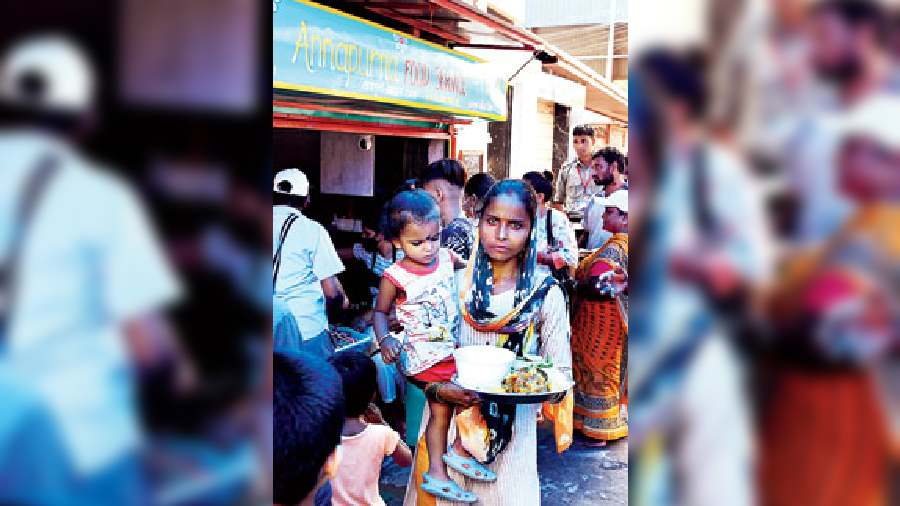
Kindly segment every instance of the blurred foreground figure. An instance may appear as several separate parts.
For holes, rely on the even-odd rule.
[[[156,312],[179,296],[179,286],[160,249],[138,199],[125,182],[79,154],[75,143],[89,129],[95,88],[94,74],[86,57],[71,41],[53,35],[29,38],[13,46],[0,62],[0,103],[2,110],[0,145],[0,262],[2,266],[0,342],[0,501],[5,504],[142,504],[152,502],[138,458],[141,436],[135,400],[135,382],[140,376],[173,370],[182,357],[168,326]]]
[[[896,370],[900,320],[900,132],[894,123],[900,115],[900,98],[881,96],[862,102],[833,126],[839,140],[838,179],[844,194],[858,205],[855,215],[822,247],[792,256],[770,303],[772,319],[778,330],[778,358],[765,375],[771,381],[768,401],[762,407],[762,459],[760,468],[763,505],[809,504],[828,505],[889,503],[890,436],[887,431],[885,406],[897,406],[897,384],[881,384],[880,400],[872,372]]]
[[[809,61],[818,81],[817,86],[806,90],[813,98],[808,110],[801,114],[797,127],[786,146],[785,162],[791,191],[796,199],[798,210],[794,232],[799,243],[808,246],[819,245],[838,230],[853,212],[854,204],[841,190],[837,174],[838,135],[830,125],[830,119],[842,114],[873,96],[900,93],[900,76],[887,51],[885,27],[887,14],[879,2],[872,0],[824,0],[812,5],[808,15]]]
[[[634,241],[629,370],[631,458],[630,504],[745,505],[754,504],[752,485],[753,442],[751,417],[739,360],[734,347],[735,333],[724,316],[738,313],[753,285],[766,277],[769,266],[769,238],[760,198],[741,158],[709,139],[705,124],[706,86],[693,56],[658,49],[644,55],[632,77],[642,85],[633,87],[630,131],[632,146],[632,202],[637,219],[629,223]]]
[[[340,376],[331,364],[314,354],[284,350],[275,350],[272,376],[274,388],[273,401],[273,442],[274,446],[273,465],[274,504],[288,506],[320,506],[331,503],[330,479],[335,476],[341,462],[341,440],[345,411],[345,403]]]
[[[813,0],[748,0],[742,3],[738,16],[732,15],[734,26],[715,63],[711,77],[713,90],[710,118],[718,128],[729,127],[736,141],[747,150],[747,154],[758,164],[780,164],[785,155],[786,145],[813,103],[813,73],[809,56],[809,42],[806,31],[807,5]]]

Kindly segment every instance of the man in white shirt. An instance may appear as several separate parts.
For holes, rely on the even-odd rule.
[[[878,1],[862,0],[855,2],[823,1],[816,3],[809,18],[812,30],[810,58],[821,88],[808,92],[818,99],[803,116],[785,149],[789,189],[797,200],[798,213],[794,240],[800,245],[813,246],[832,236],[854,212],[855,204],[842,193],[837,176],[839,135],[831,126],[836,119],[866,99],[882,94],[893,95],[900,92],[900,74],[891,61],[881,35],[883,20],[888,16]]]
[[[595,249],[601,247],[613,234],[603,228],[603,215],[606,207],[598,204],[598,200],[611,195],[616,191],[622,189],[628,190],[627,177],[625,173],[625,156],[618,149],[611,147],[607,147],[594,152],[592,159],[592,177],[594,182],[603,188],[591,200],[585,210],[584,228],[588,235],[585,244],[586,249]]]
[[[283,169],[275,175],[273,189],[273,270],[274,298],[286,303],[293,314],[299,328],[304,350],[324,356],[330,355],[333,350],[326,331],[328,327],[328,310],[346,309],[350,304],[336,275],[345,270],[328,233],[322,225],[304,216],[301,211],[308,205],[309,183],[304,173],[297,168]]]
[[[142,439],[133,385],[137,375],[184,363],[176,341],[159,310],[179,297],[181,288],[159,245],[137,196],[122,179],[79,154],[68,141],[84,130],[93,102],[93,74],[87,59],[73,43],[55,36],[40,36],[15,44],[0,64],[0,102],[8,120],[0,132],[0,259],[14,274],[15,282],[3,288],[10,301],[0,354],[0,374],[12,381],[0,384],[0,397],[27,395],[32,401],[18,404],[19,408],[45,409],[62,445],[63,456],[34,455],[14,449],[33,438],[45,438],[35,425],[14,426],[0,421],[0,448],[14,454],[11,461],[0,455],[0,502],[40,502],[42,485],[37,485],[27,469],[36,464],[70,474],[71,481],[59,488],[71,504],[139,504],[147,495],[137,453]],[[21,210],[28,193],[34,196],[31,217],[26,219]],[[5,405],[3,419],[14,420],[16,402]],[[27,191],[33,184],[41,189],[35,193]]]

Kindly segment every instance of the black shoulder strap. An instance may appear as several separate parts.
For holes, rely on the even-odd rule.
[[[710,188],[708,166],[708,154],[703,147],[699,147],[693,151],[692,168],[691,175],[693,179],[691,189],[693,191],[694,215],[695,221],[700,231],[703,236],[708,236],[714,233],[715,224],[710,201]]]
[[[23,196],[20,202],[14,224],[15,229],[7,257],[0,264],[0,335],[5,334],[8,319],[11,314],[18,288],[18,269],[25,239],[35,211],[40,200],[53,176],[58,171],[58,159],[52,155],[46,155],[38,161],[37,167],[28,177],[25,183]]]
[[[27,182],[23,199],[20,204],[19,217],[19,224],[20,234],[24,235],[25,231],[29,226],[36,208],[53,175],[58,169],[58,162],[56,157],[52,155],[48,155],[40,160],[36,169]]]
[[[546,230],[547,234],[547,244],[549,248],[553,248],[555,246],[555,242],[553,234],[552,223],[552,210],[547,208]]]
[[[298,219],[298,215],[292,213],[285,221],[282,226],[280,232],[278,245],[273,260],[273,276],[272,280],[273,284],[273,292],[274,290],[280,268],[283,246],[288,233],[294,222]]]

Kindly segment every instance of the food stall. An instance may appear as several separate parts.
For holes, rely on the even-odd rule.
[[[295,166],[305,172],[312,186],[307,215],[327,227],[337,250],[349,251],[367,219],[378,214],[384,201],[406,180],[416,178],[427,163],[455,154],[456,126],[476,120],[501,121],[506,120],[506,77],[494,74],[486,62],[430,40],[426,40],[345,11],[349,4],[337,4],[341,9],[306,0],[273,1],[273,171]],[[362,312],[370,305],[370,274],[345,257],[346,272],[340,278],[356,309]]]
[[[415,176],[428,162],[455,154],[455,126],[471,122],[473,118],[501,121],[506,119],[506,83],[503,76],[494,75],[486,63],[474,57],[342,11],[306,0],[286,0],[273,3],[273,83],[274,169],[301,167],[320,195],[328,195],[328,213],[317,216],[341,229],[358,230],[358,214],[353,214],[360,200],[345,197],[369,198],[387,194],[405,180]]]

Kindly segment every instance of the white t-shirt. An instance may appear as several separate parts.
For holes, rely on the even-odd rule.
[[[287,303],[297,322],[303,340],[312,339],[326,329],[328,325],[325,304],[325,298],[321,286],[321,281],[343,272],[344,267],[325,228],[288,206],[274,206],[273,211],[273,256],[277,248],[282,226],[290,215],[295,214],[299,217],[292,225],[282,248],[281,263],[275,286],[275,297],[280,298]]]
[[[88,473],[100,469],[136,446],[140,440],[132,379],[122,327],[127,320],[160,308],[180,296],[179,285],[162,252],[138,198],[123,180],[105,171],[49,137],[29,131],[1,131],[0,136],[0,158],[5,162],[0,174],[0,255],[7,255],[25,179],[36,167],[38,159],[51,152],[56,153],[60,168],[48,184],[34,212],[20,259],[21,285],[10,322],[7,353],[0,358],[0,365],[31,384],[51,410],[78,471]]]
[[[558,251],[564,259],[567,265],[576,268],[578,264],[578,248],[577,241],[574,230],[567,216],[563,213],[555,209],[547,209],[547,213],[543,218],[539,218],[538,222],[535,226],[537,227],[537,245],[538,251],[542,251],[546,250],[548,246],[547,225],[546,221],[548,216],[552,216],[552,227],[555,244],[555,246],[559,247]],[[537,272],[549,275],[551,271],[550,267],[540,263],[537,268]]]

